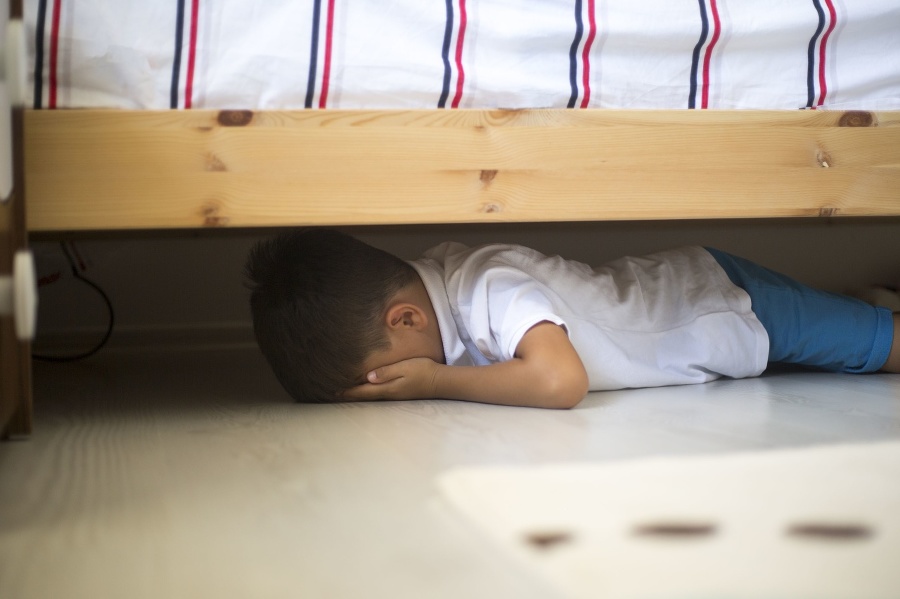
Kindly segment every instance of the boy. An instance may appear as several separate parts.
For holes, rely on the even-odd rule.
[[[436,246],[417,261],[407,262],[336,231],[304,228],[257,244],[247,262],[247,273],[252,282],[251,305],[257,342],[283,387],[298,401],[319,402],[440,397],[500,404],[555,408],[572,408],[591,390],[701,383],[725,376],[736,378],[760,375],[769,362],[788,362],[834,371],[859,372],[900,372],[899,316],[855,299],[810,289],[784,276],[716,250],[692,246],[639,258],[624,258],[596,268],[509,244],[471,248],[451,243]]]

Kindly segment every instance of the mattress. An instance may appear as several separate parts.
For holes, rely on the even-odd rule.
[[[31,103],[34,108],[106,107],[131,109],[476,108],[809,109],[900,110],[900,4],[895,0],[760,0],[745,2],[721,0],[443,0],[168,0],[25,0],[25,20],[30,39]]]

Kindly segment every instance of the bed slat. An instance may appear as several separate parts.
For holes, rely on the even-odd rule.
[[[26,156],[29,230],[40,231],[325,225],[779,217],[804,216],[900,216],[900,113],[797,111],[608,111],[600,110],[452,111],[73,111],[29,111],[26,123]]]

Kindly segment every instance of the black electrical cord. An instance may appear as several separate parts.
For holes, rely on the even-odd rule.
[[[107,308],[109,317],[106,331],[101,340],[94,346],[88,350],[77,354],[67,355],[54,355],[32,354],[32,358],[40,361],[57,362],[71,362],[81,360],[92,356],[105,346],[113,332],[115,319],[114,309],[111,301],[103,289],[93,281],[83,276],[80,272],[77,264],[65,242],[61,242],[61,247],[71,268],[73,276],[78,280],[92,288],[101,296],[105,303]]]

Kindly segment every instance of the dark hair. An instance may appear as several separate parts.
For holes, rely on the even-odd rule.
[[[357,384],[363,362],[373,351],[388,347],[382,316],[389,300],[396,292],[417,279],[417,272],[405,261],[337,231],[315,228],[292,231],[258,243],[250,252],[245,269],[252,291],[250,301],[257,343],[281,384],[299,402],[328,402],[336,400],[336,394]]]

